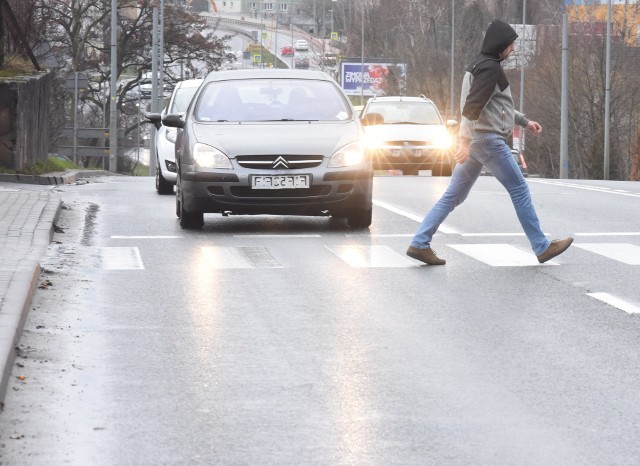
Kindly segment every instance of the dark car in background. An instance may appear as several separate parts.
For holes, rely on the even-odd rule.
[[[176,210],[182,228],[200,228],[204,222],[203,213],[326,216],[346,218],[350,227],[367,228],[372,221],[372,168],[362,141],[364,135],[361,125],[346,96],[334,80],[321,71],[246,69],[210,73],[195,95],[192,104],[184,115],[166,115],[162,121],[165,126],[179,128],[176,144],[177,175]]]
[[[454,120],[445,121],[434,103],[424,96],[413,97],[409,96],[382,96],[369,99],[362,110],[361,119],[367,138],[367,146],[375,170],[399,169],[406,175],[417,175],[420,170],[430,170],[434,176],[450,176],[455,165],[452,129],[457,128],[458,122]]]
[[[310,65],[309,58],[305,56],[301,56],[299,57],[295,57],[294,60],[294,67],[298,69],[308,69]]]

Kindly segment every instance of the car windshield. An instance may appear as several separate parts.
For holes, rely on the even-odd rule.
[[[200,95],[195,111],[195,120],[201,122],[247,122],[270,121],[344,121],[351,117],[350,107],[335,85],[328,81],[305,79],[249,79],[212,82],[205,87]]]
[[[185,113],[194,95],[198,88],[196,85],[192,87],[181,87],[177,89],[169,113]]]
[[[443,124],[441,117],[434,104],[428,102],[414,101],[379,101],[377,102],[372,102],[368,105],[365,116],[371,114],[377,114],[381,116],[378,124],[412,124],[439,125]]]

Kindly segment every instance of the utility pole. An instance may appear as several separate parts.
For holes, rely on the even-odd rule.
[[[524,54],[526,31],[526,0],[523,0],[522,32],[522,36],[520,50],[521,66],[520,93],[520,113],[524,113],[524,88],[525,66],[525,58]],[[524,128],[519,128],[519,145],[518,150],[521,157],[524,149],[524,143],[525,133]]]
[[[110,68],[110,120],[109,147],[109,171],[113,172],[117,171],[118,136],[117,119],[117,29],[117,0],[111,0],[111,40],[110,49],[111,53]]]
[[[605,99],[604,132],[604,180],[609,180],[610,174],[610,120],[611,68],[611,4],[611,0],[608,0],[607,5],[607,25],[606,48],[606,65],[605,88]]]

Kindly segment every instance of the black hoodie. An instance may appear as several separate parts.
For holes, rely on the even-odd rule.
[[[462,145],[468,146],[475,132],[491,132],[496,133],[506,138],[511,134],[515,123],[525,127],[529,121],[523,115],[515,111],[507,78],[501,65],[501,54],[518,36],[514,29],[508,24],[499,20],[494,20],[487,29],[482,46],[481,53],[475,57],[467,68],[463,81],[461,95],[462,119],[460,135],[460,141]]]

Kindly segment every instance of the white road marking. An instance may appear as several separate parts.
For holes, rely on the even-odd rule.
[[[415,221],[422,224],[424,217],[406,211],[381,201],[373,199],[373,204],[398,214]],[[441,224],[439,229],[442,233],[453,234],[458,234],[459,232],[454,229]]]
[[[448,246],[484,263],[494,267],[511,266],[527,266],[540,265],[536,256],[532,253],[528,253],[507,244],[448,244]],[[552,261],[547,261],[546,265],[559,265]]]
[[[622,299],[605,292],[596,292],[594,293],[587,293],[588,295],[603,302],[626,312],[630,314],[640,314],[640,306],[630,303]]]
[[[269,253],[265,248],[261,247],[203,247],[200,249],[202,256],[199,261],[207,266],[218,269],[258,268],[280,268],[282,267]]]
[[[554,185],[573,188],[594,191],[605,193],[615,194],[625,196],[636,197],[640,197],[640,193],[633,193],[625,191],[619,190],[615,190],[610,188],[593,186],[583,185],[575,183],[561,181],[547,180],[533,179],[529,178],[528,181],[534,183]]]
[[[404,256],[399,254],[386,246],[376,245],[360,246],[362,245],[346,245],[344,246],[324,246],[330,251],[352,267],[416,267],[417,265]]]
[[[628,243],[580,243],[575,245],[575,246],[623,263],[630,265],[640,265],[640,246]]]
[[[108,270],[142,270],[144,267],[139,251],[137,247],[99,247],[101,263],[101,268]]]
[[[581,232],[579,233],[575,233],[575,236],[640,236],[640,232],[595,232],[591,233],[585,232]]]
[[[240,238],[244,238],[248,237],[253,238],[317,238],[322,236],[319,234],[237,234],[233,237]]]
[[[169,235],[165,236],[159,235],[152,236],[132,235],[113,235],[109,238],[114,239],[178,239],[185,238],[182,236],[173,236]]]
[[[498,237],[520,236],[525,236],[525,234],[523,233],[461,233],[461,236],[466,237],[485,237],[489,236]]]

